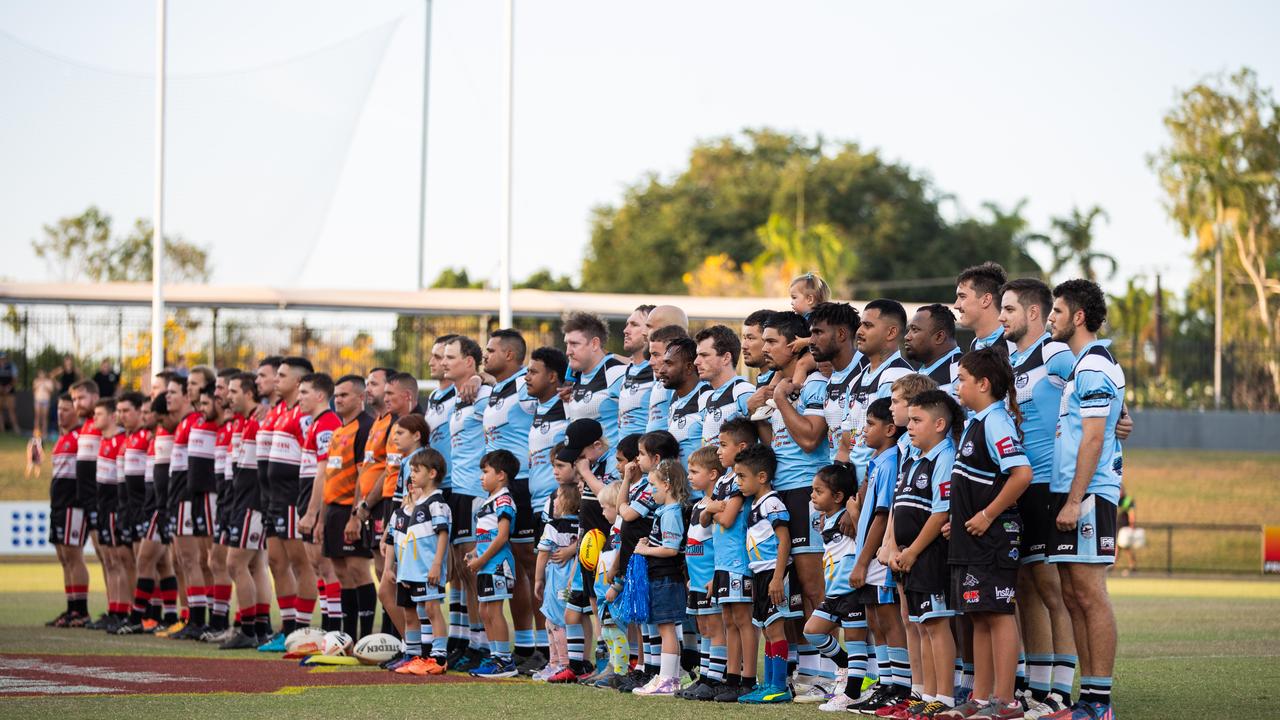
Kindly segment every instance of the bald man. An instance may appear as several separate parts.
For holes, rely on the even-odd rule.
[[[646,319],[646,325],[648,333],[669,325],[674,325],[684,328],[687,332],[689,326],[688,317],[684,310],[674,305],[658,305],[651,310]]]

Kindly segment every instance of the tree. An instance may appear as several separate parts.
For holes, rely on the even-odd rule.
[[[1027,241],[1045,244],[1050,248],[1053,258],[1048,275],[1052,276],[1072,266],[1078,268],[1081,277],[1093,281],[1099,279],[1094,264],[1104,263],[1110,266],[1107,278],[1114,277],[1118,269],[1118,263],[1114,257],[1104,252],[1093,249],[1094,238],[1094,224],[1098,219],[1109,220],[1109,215],[1100,207],[1095,205],[1084,213],[1077,207],[1072,208],[1070,216],[1051,218],[1051,225],[1056,237],[1039,234],[1028,236]]]
[[[1227,78],[1216,76],[1180,93],[1177,105],[1163,118],[1171,142],[1148,159],[1165,192],[1166,209],[1187,237],[1197,240],[1194,254],[1201,276],[1212,273],[1212,258],[1220,246],[1223,275],[1231,280],[1224,292],[1224,344],[1235,338],[1259,337],[1263,346],[1263,362],[1274,397],[1280,397],[1280,155],[1280,107],[1270,89],[1260,88],[1256,73],[1246,67]],[[1237,324],[1232,323],[1231,304],[1239,304],[1249,313]]]
[[[541,268],[530,275],[524,281],[514,284],[514,289],[533,289],[549,291],[572,292],[576,290],[572,278],[566,275],[554,276],[548,268]]]
[[[46,261],[53,274],[63,281],[86,280],[97,282],[120,281],[149,281],[152,277],[152,242],[153,228],[148,220],[137,219],[129,235],[115,238],[112,233],[113,218],[92,205],[79,215],[62,217],[51,225],[44,225],[44,238],[31,243],[36,256]],[[207,251],[176,236],[168,236],[164,238],[166,279],[181,281],[207,281],[212,272]]]
[[[466,268],[460,269],[447,267],[442,270],[430,287],[434,289],[482,289],[485,285],[484,281],[471,281]]]

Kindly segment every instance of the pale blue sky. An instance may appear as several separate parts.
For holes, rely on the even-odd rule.
[[[518,279],[542,266],[576,275],[588,237],[590,207],[620,199],[622,188],[648,171],[677,172],[695,141],[758,125],[852,140],[925,172],[969,214],[989,199],[1008,206],[1025,196],[1036,228],[1074,205],[1102,204],[1113,218],[1098,231],[1102,246],[1122,260],[1122,274],[1162,271],[1174,287],[1187,281],[1189,246],[1165,218],[1156,181],[1144,159],[1165,140],[1161,119],[1179,89],[1209,74],[1250,64],[1266,85],[1280,86],[1280,56],[1274,45],[1280,4],[1236,2],[1066,2],[921,3],[523,0],[517,3],[515,230],[514,273]],[[225,2],[170,1],[169,230],[212,249],[216,283],[411,288],[415,277],[423,4],[417,0]],[[50,276],[27,248],[43,224],[96,203],[124,224],[151,214],[153,3],[148,0],[29,2],[1,0],[0,21],[0,241],[6,250],[0,275],[23,280]],[[500,236],[502,3],[498,0],[435,0],[428,220],[428,278],[445,266],[464,266],[481,277],[494,273]]]

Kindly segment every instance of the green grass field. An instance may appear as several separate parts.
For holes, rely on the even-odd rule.
[[[1221,717],[1221,701],[1229,699],[1233,717],[1271,717],[1280,689],[1280,582],[1248,580],[1116,578],[1111,584],[1120,630],[1115,692],[1117,712],[1127,720]],[[816,708],[800,706],[749,707],[692,705],[676,700],[636,698],[578,687],[547,686],[515,681],[491,684],[434,684],[429,680],[417,685],[370,686],[296,689],[257,694],[205,694],[5,698],[2,703],[4,717],[25,718],[136,717],[143,713],[162,718],[230,716],[241,718],[307,717],[404,718],[427,714],[459,719],[488,719],[509,708],[519,708],[522,717],[611,718],[642,715],[648,720],[687,718],[695,711],[705,717],[817,717]],[[0,654],[37,652],[64,655],[140,655],[228,657],[207,645],[150,638],[116,638],[86,631],[44,629],[40,623],[61,609],[60,574],[54,564],[11,563],[0,566]],[[94,596],[91,606],[101,608],[102,597]],[[266,657],[263,664],[287,662]],[[221,690],[235,691],[234,681]]]

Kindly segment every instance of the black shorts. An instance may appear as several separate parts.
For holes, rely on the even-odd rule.
[[[233,496],[232,484],[228,482],[219,483],[218,497],[222,500],[217,505],[214,526],[214,538],[220,543],[228,534],[228,526],[232,519],[232,513],[231,500]]]
[[[585,590],[570,590],[565,597],[565,606],[567,610],[573,611],[582,614],[587,614],[591,613],[591,599]]]
[[[170,544],[172,539],[170,520],[166,509],[156,509],[151,515],[146,524],[142,539],[165,545]]]
[[[68,506],[61,508],[52,508],[50,514],[50,521],[49,542],[55,545],[60,545],[76,547],[83,547],[88,539],[89,532],[88,513],[83,507]]]
[[[775,571],[771,569],[755,572],[753,579],[753,624],[757,627],[765,627],[783,619],[799,618],[803,615],[802,595],[795,579],[793,566],[788,566],[784,575],[783,588],[784,601],[776,606],[769,597],[769,586]]]
[[[1048,550],[1048,562],[1056,563],[1114,564],[1116,551],[1117,523],[1117,509],[1113,503],[1097,495],[1086,495],[1081,504],[1081,513],[1076,527],[1065,532],[1057,529],[1055,519],[1065,504],[1067,494],[1053,494],[1052,514],[1055,521]]]
[[[119,513],[114,512],[98,512],[97,539],[99,544],[109,547],[128,545],[123,534],[123,527],[120,523]]]
[[[1022,564],[1032,564],[1045,561],[1048,553],[1048,544],[1054,530],[1056,517],[1051,508],[1052,499],[1048,483],[1031,484],[1016,503],[1022,522],[1022,533],[1020,551]]]
[[[514,570],[508,560],[503,560],[491,571],[487,572],[482,570],[476,577],[478,602],[495,602],[511,599],[514,582]]]
[[[531,543],[537,540],[538,523],[537,518],[538,513],[534,512],[528,478],[514,479],[509,485],[509,491],[516,507],[516,517],[511,536],[511,543]]]
[[[327,558],[342,558],[351,557],[370,558],[372,554],[367,539],[360,537],[353,543],[347,543],[344,536],[344,531],[348,522],[352,516],[351,512],[352,506],[331,504],[325,506],[323,513],[323,556]]]
[[[791,538],[791,550],[793,554],[823,553],[824,549],[821,533],[822,518],[820,514],[816,513],[811,504],[811,489],[802,487],[778,492],[778,496],[786,507],[789,515],[788,527]]]
[[[116,524],[120,542],[121,545],[131,545],[138,540],[136,524],[131,512],[127,508],[116,512]]]
[[[1014,613],[1016,608],[1016,590],[1018,566],[1002,566],[998,564],[981,565],[953,565],[951,571],[951,603],[954,610],[960,614],[983,613]]]
[[[265,546],[267,525],[263,512],[249,508],[239,508],[231,511],[224,535],[219,538],[219,542],[227,547],[250,550],[262,550]]]
[[[290,505],[282,507],[272,505],[268,513],[271,526],[271,532],[270,537],[275,537],[281,540],[302,540],[303,536],[298,526],[299,520],[298,507]]]
[[[869,584],[865,584],[853,592],[857,601],[864,606],[887,605],[898,603],[898,596],[896,586],[880,586]]]
[[[474,512],[483,501],[483,498],[475,496],[452,492],[449,496],[447,501],[450,509],[452,522],[450,530],[450,537],[452,544],[474,543]]]
[[[856,593],[848,593],[843,595],[826,597],[813,614],[830,622],[837,623],[844,629],[867,628],[866,614],[863,605],[856,600]]]
[[[178,511],[174,521],[175,535],[180,536],[205,537],[211,536],[212,529],[212,523],[217,511],[217,493],[209,493],[191,492],[191,500],[185,500],[178,503]]]
[[[686,610],[688,615],[696,616],[703,615],[714,615],[721,614],[721,610],[708,593],[700,591],[694,591],[690,590],[686,596]]]
[[[720,605],[735,603],[753,603],[753,577],[749,574],[744,575],[724,570],[716,570],[713,577],[713,585],[715,602]]]
[[[384,498],[372,507],[369,511],[369,518],[364,525],[364,538],[371,550],[376,550],[378,545],[386,530],[391,515],[393,503]]]
[[[418,602],[415,598],[426,596],[426,585],[422,582],[400,581],[396,583],[396,603],[398,607],[406,609],[416,609]]]
[[[939,618],[948,618],[953,617],[957,614],[949,605],[946,593],[933,593],[919,592],[907,590],[905,596],[908,606],[908,618],[910,622],[920,623]]]

